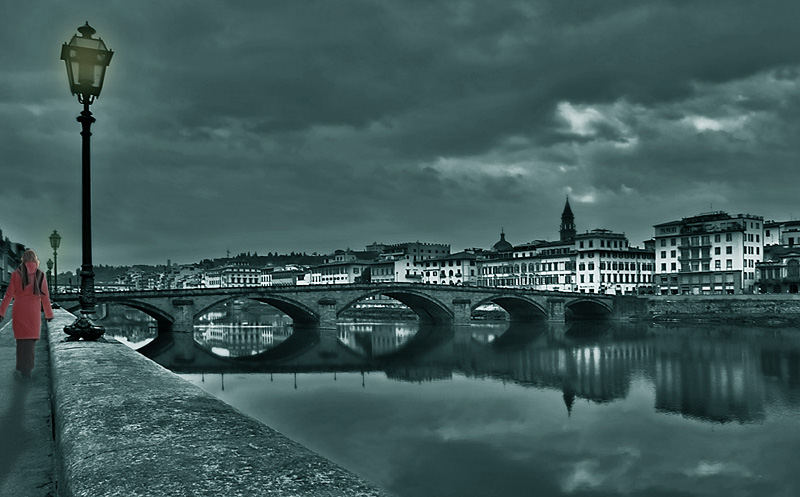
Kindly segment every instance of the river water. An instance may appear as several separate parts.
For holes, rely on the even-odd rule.
[[[301,366],[293,373],[233,374],[185,374],[181,376],[242,411],[399,496],[425,497],[605,495],[800,496],[800,330],[709,325],[687,327],[602,325],[554,326],[542,324],[512,326],[505,323],[478,323],[464,329],[433,328],[420,330],[415,322],[341,324],[338,341],[366,363],[362,370],[312,372]],[[219,355],[236,357],[278,346],[292,331],[273,326],[239,328],[227,331],[197,326],[196,340]]]

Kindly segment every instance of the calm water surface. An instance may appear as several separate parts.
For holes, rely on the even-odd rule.
[[[244,412],[400,496],[433,496],[609,495],[800,496],[800,330],[700,326],[691,328],[595,326],[566,328],[482,323],[466,329],[417,329],[416,323],[361,323],[340,326],[338,339],[357,357],[363,357],[370,365],[364,371],[338,372],[274,374],[190,374],[182,376]],[[212,340],[206,327],[204,336],[218,352],[226,347],[217,333]]]

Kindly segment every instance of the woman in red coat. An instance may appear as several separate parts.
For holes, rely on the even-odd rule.
[[[38,269],[39,262],[38,258],[33,250],[26,250],[22,257],[22,264],[12,274],[8,288],[0,306],[0,322],[13,298],[14,304],[12,311],[12,325],[17,347],[17,361],[16,368],[19,374],[24,377],[30,377],[34,364],[34,346],[36,341],[40,336],[42,307],[44,307],[45,316],[48,321],[54,318],[50,302],[48,289],[46,280],[42,271]]]

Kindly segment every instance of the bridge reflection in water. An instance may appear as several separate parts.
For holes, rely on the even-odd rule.
[[[258,326],[197,326],[192,347],[153,343],[139,350],[164,366],[181,373],[259,373],[356,372],[380,371],[393,380],[419,382],[449,379],[456,374],[479,378],[492,378],[529,387],[560,390],[567,414],[571,413],[577,398],[601,404],[627,397],[633,381],[643,378],[653,384],[656,410],[719,422],[736,421],[744,423],[763,419],[766,403],[779,398],[796,406],[799,397],[773,385],[777,381],[795,391],[800,384],[800,336],[790,331],[773,330],[769,335],[746,330],[655,327],[615,323],[575,323],[571,325],[547,323],[482,323],[467,327],[421,325],[414,322],[382,323],[340,323],[337,341],[325,341],[315,328]]]

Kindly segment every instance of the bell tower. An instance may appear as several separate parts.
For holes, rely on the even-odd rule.
[[[565,242],[574,240],[576,233],[574,218],[574,215],[572,211],[567,197],[564,209],[561,216],[560,235],[560,241]]]

